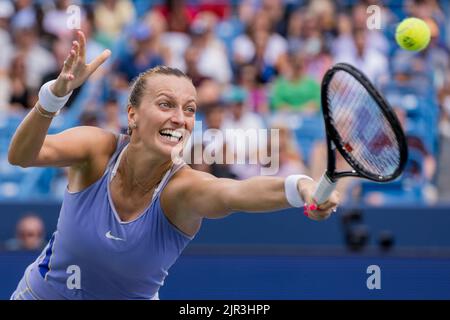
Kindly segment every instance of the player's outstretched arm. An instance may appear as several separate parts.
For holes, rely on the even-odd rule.
[[[74,41],[70,52],[65,61],[64,66],[59,76],[54,82],[45,84],[40,92],[39,99],[34,108],[29,112],[17,129],[9,145],[8,159],[11,164],[24,167],[37,166],[71,166],[86,160],[93,148],[93,144],[97,144],[96,137],[100,138],[106,134],[95,134],[99,129],[73,128],[56,135],[46,135],[52,119],[60,108],[64,106],[72,91],[82,85],[87,79],[110,55],[110,51],[106,50],[89,64],[86,63],[86,39],[82,32],[78,30],[78,40]]]
[[[174,200],[170,202],[171,210],[178,211],[201,218],[219,218],[224,217],[234,212],[261,212],[274,211],[290,207],[285,195],[285,178],[260,176],[244,180],[217,178],[209,174],[190,169],[179,171],[178,176],[169,183],[166,197]],[[297,185],[297,190],[308,207],[308,216],[314,220],[322,220],[328,218],[339,202],[339,195],[334,191],[329,200],[318,207],[313,201],[312,196],[316,187],[316,182],[305,179],[299,179]]]

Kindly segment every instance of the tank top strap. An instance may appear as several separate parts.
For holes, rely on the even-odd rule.
[[[130,136],[125,134],[119,134],[117,141],[116,149],[112,155],[109,161],[107,166],[108,170],[112,167],[113,167],[116,162],[117,159],[121,153],[121,152],[129,142]]]
[[[187,164],[182,159],[178,162],[173,164],[169,170],[166,173],[158,186],[155,190],[152,199],[154,199],[160,194],[167,184],[172,176],[180,169]]]

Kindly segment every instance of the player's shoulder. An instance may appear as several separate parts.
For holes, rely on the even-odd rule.
[[[191,181],[209,179],[214,178],[214,176],[209,173],[193,169],[192,167],[186,164],[181,168],[177,171],[173,177],[174,180],[183,181]]]
[[[189,165],[185,165],[177,171],[169,181],[166,188],[167,192],[168,193],[176,196],[181,193],[185,193],[188,189],[192,189],[193,186],[198,183],[203,183],[211,179],[215,178],[214,176],[208,173],[193,169]]]

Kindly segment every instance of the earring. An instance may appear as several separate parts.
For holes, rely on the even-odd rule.
[[[136,123],[133,123],[130,127],[130,124],[127,129],[127,134],[130,135],[131,135],[132,131],[132,129],[138,128],[137,127]]]

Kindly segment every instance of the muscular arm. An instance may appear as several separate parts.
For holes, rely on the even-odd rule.
[[[171,199],[169,207],[176,212],[182,212],[192,217],[203,218],[219,218],[224,217],[234,212],[261,212],[274,211],[290,207],[286,199],[284,188],[284,178],[276,177],[266,177],[260,176],[241,181],[230,179],[217,178],[209,174],[190,169],[180,171],[177,177],[170,182],[168,186],[167,199]],[[320,220],[327,217],[339,201],[335,192],[327,203],[321,205],[311,218],[316,220]],[[298,188],[300,193],[308,204],[313,202],[311,196],[315,188],[315,182],[303,179],[299,181]]]
[[[22,167],[43,166],[48,166],[67,167],[74,166],[84,163],[92,158],[94,154],[103,150],[107,153],[114,145],[115,138],[113,134],[98,128],[85,126],[72,128],[54,135],[46,135],[52,120],[41,115],[33,108],[18,127],[11,141],[8,154],[8,160],[13,165],[18,165]]]

